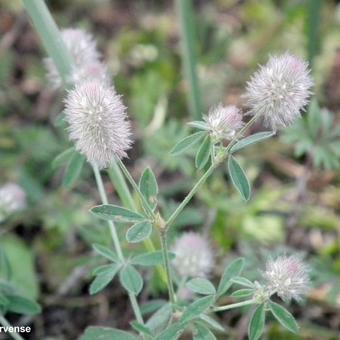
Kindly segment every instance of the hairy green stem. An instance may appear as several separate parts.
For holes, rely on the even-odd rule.
[[[126,208],[136,211],[137,209],[135,202],[131,194],[127,185],[124,177],[117,163],[115,161],[108,170],[108,173],[111,181],[113,185],[116,190],[121,201]]]
[[[169,296],[173,309],[177,299],[176,298],[171,272],[170,262],[169,255],[169,251],[168,247],[167,240],[166,230],[161,230],[160,233],[160,238],[161,242],[162,250],[164,265],[166,271],[167,277],[167,281]]]
[[[120,159],[117,159],[118,164],[120,168],[133,188],[137,193],[142,203],[142,205],[145,211],[149,216],[150,218],[154,219],[155,217],[155,215],[153,211],[150,207],[144,196],[141,192],[138,185],[137,184],[124,164]]]
[[[227,305],[223,306],[215,307],[214,306],[213,311],[217,312],[222,311],[228,310],[232,309],[249,305],[258,303],[253,299],[249,300],[248,300],[237,303]]]
[[[242,127],[244,128],[241,128],[230,142],[225,150],[225,152],[229,152],[229,151],[234,144],[236,144],[240,137],[242,137],[244,132],[246,132],[255,122],[259,117],[259,115],[255,115]]]
[[[108,173],[112,183],[117,191],[118,195],[122,202],[124,206],[134,211],[137,211],[137,208],[129,189],[127,185],[124,177],[117,163],[116,162],[108,169]],[[157,266],[156,268],[159,275],[163,282],[167,284],[167,278],[165,270],[162,266]],[[143,241],[143,242],[146,249],[151,252],[154,252],[156,249],[151,239],[147,239]]]
[[[166,228],[168,229],[172,224],[177,217],[182,211],[201,186],[207,179],[212,173],[216,167],[213,163],[209,168],[202,176],[197,182],[184,199],[172,214],[166,222]]]
[[[13,327],[8,321],[1,313],[0,315],[0,323],[3,327],[10,328],[8,327]],[[5,333],[8,333],[13,339],[18,340],[24,340],[24,338],[19,334],[15,332],[9,332],[9,331]]]
[[[190,191],[184,199],[172,214],[166,222],[166,226],[167,230],[172,224],[177,217],[182,211],[201,186],[204,184],[207,179],[213,172],[221,162],[221,161],[227,157],[230,150],[233,145],[237,142],[239,137],[241,137],[244,132],[257,120],[258,116],[254,115],[234,137],[223,151],[223,156],[221,160],[215,160],[219,157],[218,154],[208,169],[202,176]]]
[[[32,21],[35,28],[39,35],[48,54],[52,57],[61,77],[66,84],[71,73],[73,62],[72,56],[67,49],[56,24],[43,0],[23,0],[23,3]]]
[[[200,119],[202,114],[201,93],[197,73],[197,59],[195,47],[195,39],[196,41],[195,31],[194,14],[192,0],[177,0],[176,4],[179,17],[180,25],[181,44],[183,69],[184,73],[189,89],[187,97],[192,117],[195,119]]]
[[[117,232],[113,221],[107,221],[109,226],[110,231],[114,246],[116,252],[121,261],[124,263],[126,262],[120,244]],[[108,201],[106,193],[100,172],[97,166],[93,164],[93,169],[97,185],[101,200],[103,204],[108,204]],[[135,295],[129,292],[128,291],[129,298],[137,321],[142,324],[144,323],[137,300]]]

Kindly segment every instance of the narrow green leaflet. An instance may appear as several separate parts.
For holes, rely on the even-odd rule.
[[[0,251],[0,271],[1,277],[6,279],[7,280],[11,280],[12,276],[12,269],[8,258],[5,252],[1,248]],[[1,210],[0,212],[1,214]]]
[[[223,274],[218,287],[217,294],[219,296],[223,295],[231,286],[233,283],[232,278],[233,278],[239,275],[242,271],[244,267],[244,259],[242,258],[237,258],[227,266]]]
[[[4,296],[0,291],[0,306],[6,306],[9,302],[9,300],[5,297],[7,296]]]
[[[112,265],[106,267],[108,268],[103,269],[103,267],[94,280],[91,284],[89,289],[90,295],[94,295],[102,290],[111,282],[118,271],[119,269],[119,265],[114,264]]]
[[[139,294],[143,287],[143,280],[141,276],[137,270],[131,265],[127,264],[120,272],[120,276],[119,274],[120,281],[123,287],[128,291],[133,294],[138,295]]]
[[[156,299],[148,302],[143,303],[140,307],[141,307],[141,311],[142,315],[144,315],[156,312],[158,310],[162,307],[167,303],[167,301],[162,299]]]
[[[96,206],[91,209],[91,212],[98,217],[105,220],[112,220],[116,222],[134,222],[132,223],[139,222],[145,220],[144,216],[138,213],[125,208],[121,207],[111,204],[103,204],[105,205],[100,205]]]
[[[142,175],[139,183],[139,187],[141,192],[152,209],[156,208],[157,202],[158,186],[157,181],[154,174],[150,168],[146,168]]]
[[[152,315],[146,323],[146,326],[154,332],[159,332],[164,329],[169,322],[170,319],[172,315],[172,309],[170,304],[166,303]]]
[[[196,278],[192,279],[186,283],[186,287],[196,293],[204,295],[212,295],[216,293],[216,290],[212,283],[208,280],[203,278]]]
[[[196,340],[216,340],[216,338],[212,332],[205,326],[201,324],[196,324],[195,322],[195,331],[193,339]]]
[[[195,128],[202,130],[208,130],[209,128],[209,127],[206,122],[202,121],[191,121],[193,122],[189,122],[188,125]]]
[[[171,154],[174,155],[178,155],[182,153],[190,148],[196,144],[201,140],[202,140],[206,133],[201,131],[190,135],[186,137],[180,141],[175,145],[171,151]]]
[[[321,113],[319,105],[316,99],[314,97],[311,102],[309,106],[307,117],[307,124],[310,134],[313,138],[313,140],[316,139],[320,128],[322,125],[322,113]]]
[[[247,137],[240,140],[235,144],[231,147],[230,152],[233,153],[242,149],[248,146],[262,141],[271,137],[275,135],[275,132],[271,131],[266,131],[264,132],[259,132]]]
[[[142,221],[135,224],[131,227],[128,230],[126,234],[126,238],[129,243],[137,243],[149,238],[152,232],[152,224],[148,221]]]
[[[39,304],[34,301],[18,295],[7,295],[6,297],[8,301],[8,303],[6,306],[6,310],[15,313],[27,315],[35,315],[41,313],[41,308]]]
[[[197,152],[195,160],[195,166],[199,169],[203,169],[204,167],[207,163],[210,157],[211,145],[211,140],[209,135],[207,135],[204,139]]]
[[[184,313],[181,319],[183,323],[187,322],[197,317],[198,317],[203,313],[213,304],[215,300],[215,296],[206,296],[195,301],[191,304],[188,307]]]
[[[136,256],[131,259],[131,263],[135,265],[148,266],[153,266],[162,265],[163,263],[163,256],[162,251],[154,251],[156,252],[146,253],[140,254]]]
[[[249,340],[259,340],[264,330],[265,322],[265,304],[260,304],[255,311],[252,316],[249,324],[248,331]]]
[[[182,323],[178,322],[176,323],[174,323],[165,330],[154,339],[157,340],[175,340],[179,339],[179,338],[185,329],[186,327],[186,325]]]
[[[85,161],[85,157],[79,153],[78,152],[74,152],[65,171],[63,181],[63,186],[69,189],[72,188],[76,181],[79,177]]]
[[[279,321],[281,325],[290,331],[294,333],[298,333],[299,331],[299,327],[292,314],[283,307],[280,305],[274,302],[270,301],[269,305],[270,309],[270,310],[277,320]]]
[[[238,191],[241,195],[244,200],[249,200],[251,193],[251,189],[250,184],[245,173],[237,161],[233,156],[230,156],[228,160],[228,169],[229,175],[234,186]]]
[[[100,255],[114,262],[119,263],[120,261],[117,255],[110,249],[104,246],[97,244],[93,244],[92,246],[95,251],[96,252]]]
[[[115,264],[106,264],[108,265],[103,265],[99,266],[94,269],[93,268],[92,275],[95,276],[100,275],[112,270],[113,267],[117,267],[117,265]]]
[[[246,298],[250,297],[254,295],[254,289],[239,289],[231,294],[232,297],[240,299],[245,298]]]
[[[150,329],[146,326],[142,324],[137,322],[138,321],[133,321],[130,323],[133,328],[140,333],[142,333],[149,336],[152,336],[152,333]]]
[[[88,327],[80,338],[80,340],[123,340],[121,339],[128,340],[138,340],[138,337],[130,333],[117,329],[105,327],[100,327],[90,326],[92,327]]]
[[[254,284],[249,280],[243,277],[237,276],[232,278],[233,283],[243,286],[251,288],[255,287],[254,286]]]
[[[225,331],[224,327],[216,321],[216,320],[209,316],[205,314],[201,314],[203,315],[200,315],[199,319],[203,321],[208,327],[215,330],[216,331],[224,333]]]
[[[52,165],[52,169],[56,169],[60,167],[66,163],[70,160],[75,150],[73,147],[70,148],[64,151],[55,157],[55,158],[52,162],[51,167]]]

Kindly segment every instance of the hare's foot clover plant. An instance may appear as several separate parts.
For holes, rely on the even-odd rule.
[[[13,339],[21,340],[24,338],[19,333],[28,331],[31,327],[15,326],[11,325],[5,316],[7,312],[30,316],[41,313],[41,306],[31,298],[24,294],[18,283],[13,281],[13,273],[10,262],[5,252],[0,244],[0,325],[1,329],[0,333],[4,332],[11,335]],[[25,191],[20,185],[11,182],[0,187],[0,224],[13,215],[20,212],[26,208],[27,204]]]
[[[268,261],[259,281],[251,281],[243,275],[245,263],[244,258],[237,258],[226,267],[217,286],[208,278],[213,270],[215,258],[208,240],[196,233],[190,232],[182,235],[169,250],[169,232],[177,218],[193,197],[217,168],[224,167],[229,175],[231,182],[244,200],[250,200],[251,186],[243,169],[237,159],[237,154],[251,145],[272,137],[276,131],[293,124],[307,104],[311,93],[312,82],[307,63],[289,53],[272,57],[248,82],[244,97],[250,118],[244,122],[241,108],[219,104],[211,109],[202,120],[190,122],[189,126],[194,130],[190,135],[175,143],[171,153],[174,157],[188,150],[196,149],[195,164],[201,175],[178,207],[166,219],[157,199],[159,191],[156,177],[150,167],[146,168],[137,182],[122,162],[133,145],[131,127],[122,98],[111,84],[107,66],[102,62],[94,37],[81,29],[63,29],[60,34],[42,0],[33,1],[25,0],[24,3],[50,55],[45,61],[49,79],[55,88],[66,87],[64,119],[68,126],[69,137],[75,146],[58,157],[56,162],[62,164],[66,158],[69,163],[65,183],[72,186],[85,160],[92,166],[101,200],[101,204],[90,209],[94,215],[107,222],[113,240],[113,249],[96,243],[92,249],[108,263],[93,269],[94,278],[89,289],[91,294],[97,294],[110,284],[116,275],[127,293],[136,319],[131,321],[133,331],[127,332],[113,328],[91,327],[84,332],[83,339],[97,339],[103,337],[113,339],[177,339],[185,332],[191,331],[194,339],[216,339],[214,332],[225,332],[224,327],[214,319],[213,313],[223,313],[232,309],[246,307],[250,312],[249,339],[259,339],[264,331],[266,314],[271,313],[284,327],[293,332],[298,332],[298,326],[291,313],[271,298],[276,295],[286,301],[293,299],[299,300],[306,293],[309,286],[308,269],[301,259],[295,256],[282,256]],[[157,267],[160,280],[164,281],[168,289],[169,301],[153,308],[154,313],[146,322],[137,298],[143,288],[144,283],[138,267]],[[108,170],[114,179],[122,205],[109,204],[100,170]],[[117,225],[126,227],[125,238],[128,243],[144,242],[147,251],[132,255],[125,248],[117,232]],[[254,122],[262,120],[269,130],[246,136]],[[156,250],[150,239],[153,232],[159,235],[160,250]],[[190,293],[190,299],[183,299],[179,293],[184,287]],[[132,199],[128,185],[135,191],[138,202]],[[235,303],[223,304],[226,296]],[[46,24],[53,28],[46,31]]]

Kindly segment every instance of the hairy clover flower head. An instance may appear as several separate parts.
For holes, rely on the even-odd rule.
[[[232,139],[235,134],[244,124],[242,120],[242,116],[239,110],[236,106],[227,106],[223,107],[221,103],[215,107],[211,108],[208,115],[204,116],[204,119],[212,136],[218,139]]]
[[[308,63],[301,59],[288,53],[278,56],[271,56],[268,62],[258,70],[247,84],[245,97],[253,115],[261,115],[264,120],[264,124],[274,130],[286,127],[294,123],[295,120],[300,117],[300,111],[305,107],[309,100],[313,83],[310,74]]]
[[[26,194],[22,187],[15,183],[8,183],[0,187],[0,220],[9,214],[23,210],[26,206]]]
[[[213,254],[208,241],[203,237],[197,233],[193,232],[186,232],[177,240],[172,250],[176,256],[173,261],[173,265],[179,273],[181,275],[185,277],[207,276],[210,272],[214,264],[214,259]]]
[[[88,65],[95,62],[99,62],[100,54],[97,49],[97,45],[95,40],[91,34],[81,29],[68,28],[61,31],[61,37],[70,53],[73,59],[74,63],[73,72],[70,78],[71,81],[74,81],[74,77],[77,77],[77,73],[81,72],[83,75],[85,71],[82,71],[82,68],[88,69]],[[45,58],[44,62],[47,70],[47,76],[50,82],[54,88],[59,88],[62,84],[62,80],[60,76],[56,66],[51,58]]]
[[[299,257],[293,255],[289,256],[281,256],[273,260],[267,260],[265,272],[262,274],[266,281],[268,289],[274,294],[275,293],[285,301],[289,301],[292,299],[301,300],[301,296],[305,295],[308,291],[310,283],[309,278],[309,269]]]
[[[115,157],[122,158],[127,156],[126,152],[130,147],[132,143],[131,138],[130,123],[127,119],[126,108],[122,103],[121,96],[116,93],[113,87],[108,87],[97,81],[89,81],[76,85],[68,94],[65,100],[65,116],[69,126],[70,139],[74,141],[77,150],[81,153],[85,155],[90,163],[95,164],[100,168],[105,168],[111,165],[115,161]]]

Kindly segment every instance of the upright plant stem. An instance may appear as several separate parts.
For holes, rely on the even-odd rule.
[[[167,281],[170,301],[173,306],[176,302],[176,297],[172,279],[170,263],[169,256],[169,252],[167,242],[167,237],[166,230],[161,230],[160,235],[163,257],[165,270],[166,270],[167,277]]]
[[[137,193],[147,214],[148,214],[150,218],[154,219],[155,217],[155,215],[145,198],[141,192],[138,185],[137,184],[122,161],[119,159],[117,159],[118,164],[120,168],[124,174],[131,185]]]
[[[192,0],[176,0],[177,9],[179,17],[180,25],[181,44],[182,52],[182,59],[184,74],[189,87],[188,96],[188,101],[192,117],[195,119],[201,118],[202,109],[201,100],[201,93],[197,73],[197,60],[195,48],[195,42],[196,38],[195,34],[194,13],[193,11]]]
[[[1,313],[0,315],[0,324],[5,327],[13,327],[8,321]],[[15,332],[8,332],[8,333],[13,339],[18,340],[24,340],[24,338],[19,334]]]
[[[237,303],[227,305],[223,306],[215,307],[213,310],[217,312],[219,311],[223,311],[232,309],[245,306],[248,305],[254,304],[257,302],[253,299],[249,300],[248,300]]]
[[[125,259],[121,248],[117,232],[113,221],[107,221],[109,226],[114,246],[116,252],[121,261],[125,264]],[[107,197],[100,172],[97,166],[93,164],[93,169],[97,185],[101,200],[103,204],[108,204],[108,201]],[[129,292],[128,291],[129,298],[137,321],[142,324],[144,323],[137,300],[135,295]]]
[[[196,183],[184,199],[172,214],[166,222],[166,227],[169,228],[177,217],[195,194],[197,191],[201,186],[213,172],[215,168],[215,164],[212,164],[208,169]]]
[[[117,191],[118,195],[122,202],[124,206],[134,211],[137,211],[137,208],[129,189],[127,185],[124,177],[117,163],[115,163],[108,169],[109,176],[113,184]],[[156,269],[160,277],[164,283],[167,283],[167,278],[165,270],[162,266],[157,266]],[[143,241],[143,242],[146,249],[151,252],[154,252],[156,249],[151,239],[147,239]]]
[[[132,210],[136,210],[137,208],[134,200],[131,194],[127,185],[124,177],[117,163],[115,161],[108,170],[108,173],[111,181],[118,194],[119,197],[124,206]]]
[[[166,229],[168,229],[172,224],[177,217],[182,211],[201,186],[203,185],[208,178],[213,172],[215,168],[220,164],[218,163],[212,162],[212,165],[208,169],[202,176],[190,191],[184,199],[172,214],[166,222]],[[223,159],[227,157],[229,152],[231,148],[237,141],[240,136],[257,120],[258,116],[255,115],[245,124],[243,128],[239,130],[239,131],[224,150],[224,154]]]
[[[24,5],[32,21],[35,28],[39,34],[47,53],[51,56],[59,72],[66,84],[72,69],[73,62],[72,57],[67,49],[56,24],[43,0],[23,0]]]

